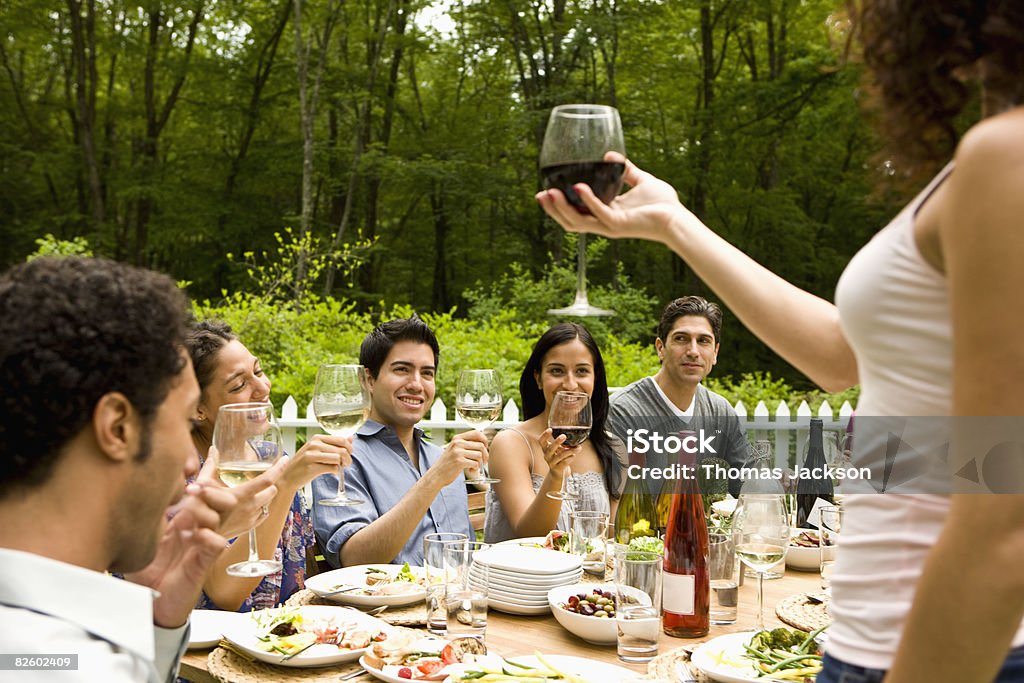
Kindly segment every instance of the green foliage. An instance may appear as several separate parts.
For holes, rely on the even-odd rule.
[[[44,237],[34,240],[37,247],[36,251],[29,255],[25,260],[29,261],[42,256],[83,256],[90,257],[94,255],[86,237],[75,237],[70,240],[57,239],[52,233],[47,233]]]
[[[731,375],[719,378],[710,377],[704,381],[706,387],[722,395],[733,405],[741,401],[751,414],[759,401],[764,401],[773,415],[780,402],[784,401],[789,404],[790,409],[793,414],[801,401],[807,401],[813,413],[817,413],[822,404],[827,400],[833,411],[837,411],[845,401],[849,401],[852,406],[856,406],[860,391],[859,385],[838,393],[832,394],[818,390],[798,392],[783,379],[773,379],[771,372],[743,373],[737,381]]]
[[[535,278],[521,263],[512,263],[502,275],[488,286],[481,283],[462,294],[470,304],[469,317],[476,320],[506,314],[524,326],[545,327],[560,321],[546,313],[550,309],[564,308],[574,301],[577,282],[576,235],[566,235],[565,253],[570,255],[557,262],[549,255],[550,265],[546,265],[540,278]],[[588,284],[588,299],[592,305],[613,310],[617,315],[606,317],[592,317],[576,319],[587,327],[601,346],[615,338],[637,343],[653,340],[658,300],[641,287],[633,285],[623,266],[619,262],[613,283]],[[592,238],[587,245],[587,262],[598,259],[606,251],[609,244],[608,240]]]
[[[349,278],[365,260],[364,253],[373,246],[374,239],[361,239],[354,243],[342,244],[340,249],[333,249],[319,237],[309,232],[296,234],[291,227],[286,227],[283,232],[275,232],[274,236],[277,246],[272,253],[264,250],[258,256],[252,251],[243,252],[240,259],[230,252],[225,255],[228,261],[243,268],[255,288],[256,295],[268,301],[300,306],[317,302],[313,288],[330,266],[335,268],[342,278]]]

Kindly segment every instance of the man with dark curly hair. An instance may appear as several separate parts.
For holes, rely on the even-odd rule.
[[[0,649],[7,653],[28,655],[67,654],[75,659],[52,658],[51,665],[62,665],[68,671],[18,671],[16,681],[172,681],[187,640],[187,621],[205,574],[226,544],[215,530],[234,505],[234,495],[225,489],[185,484],[199,464],[189,434],[199,392],[183,343],[189,313],[184,296],[169,277],[102,259],[38,258],[0,275],[0,519]],[[126,581],[106,575],[107,571],[139,572]],[[166,513],[173,504],[178,510],[169,522]]]

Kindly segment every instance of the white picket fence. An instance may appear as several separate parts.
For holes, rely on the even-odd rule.
[[[793,412],[786,402],[780,402],[773,413],[763,401],[759,401],[751,414],[741,401],[734,406],[744,426],[749,440],[766,439],[772,442],[776,465],[783,468],[792,463],[793,454],[802,453],[808,437],[809,420],[815,416],[805,400]],[[312,404],[307,406],[303,417],[298,417],[298,403],[290,395],[283,405],[279,420],[286,452],[295,453],[298,434],[303,431],[307,438],[321,431],[314,415]],[[449,408],[438,398],[431,407],[429,418],[418,424],[432,442],[442,446],[446,441],[448,432],[466,431],[471,427],[456,416],[449,417]],[[825,430],[844,430],[854,409],[847,400],[836,413],[826,401],[821,405],[816,416],[822,419]],[[501,429],[513,426],[521,421],[519,408],[513,400],[509,400],[504,407],[501,420],[492,424],[494,428]],[[609,389],[611,394],[619,389]]]

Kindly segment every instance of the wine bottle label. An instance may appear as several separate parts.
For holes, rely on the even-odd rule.
[[[663,610],[679,615],[693,615],[695,611],[695,596],[696,584],[694,575],[685,575],[666,572],[663,575]]]
[[[811,510],[808,514],[806,520],[807,525],[816,528],[820,528],[821,508],[834,505],[834,503],[820,497],[816,498]]]

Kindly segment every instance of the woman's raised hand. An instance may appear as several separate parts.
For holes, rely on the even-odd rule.
[[[325,434],[316,434],[308,440],[291,459],[281,478],[279,488],[293,493],[321,474],[337,473],[339,464],[346,467],[352,464],[352,437],[332,436]]]
[[[556,189],[543,190],[535,197],[546,213],[568,231],[592,233],[612,238],[635,238],[664,242],[669,239],[669,228],[673,220],[697,220],[680,202],[676,191],[671,185],[640,169],[617,153],[609,152],[604,159],[625,162],[624,181],[631,189],[615,198],[609,205],[604,204],[586,184],[576,184],[574,188],[590,211],[591,215],[582,214],[572,207],[562,192]]]
[[[565,434],[554,438],[552,429],[548,427],[540,436],[540,444],[543,450],[544,458],[548,465],[549,469],[559,480],[565,476],[566,468],[572,463],[573,459],[581,450],[581,446],[568,448],[563,445],[566,438]]]

